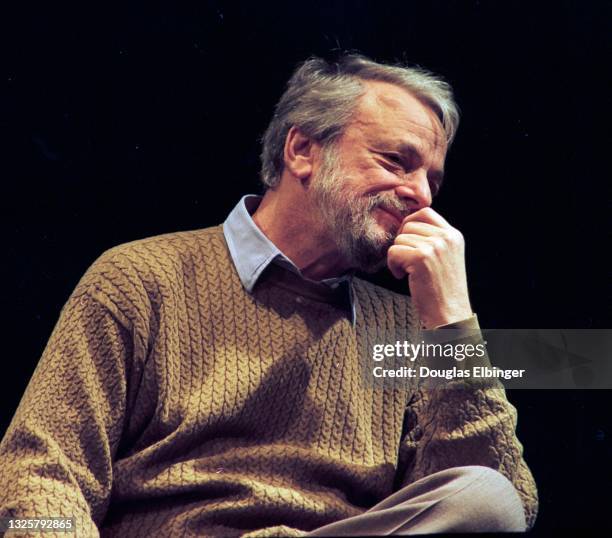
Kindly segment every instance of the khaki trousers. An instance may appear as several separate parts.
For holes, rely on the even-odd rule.
[[[522,505],[516,489],[502,474],[489,468],[480,466],[467,466],[447,469],[427,476],[403,488],[362,514],[332,523],[309,532],[305,536],[374,536],[424,534],[448,532],[520,532],[526,529],[525,517]]]

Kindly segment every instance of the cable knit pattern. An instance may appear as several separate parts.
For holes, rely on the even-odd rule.
[[[363,363],[372,344],[417,338],[419,324],[407,298],[358,279],[353,280],[358,321],[355,328],[335,300],[293,281],[263,276],[252,295],[245,292],[230,259],[220,226],[202,230],[164,235],[111,248],[88,270],[66,304],[0,448],[0,516],[75,516],[77,536],[295,536],[333,521],[362,513],[402,484],[454,465],[481,464],[501,471],[518,487],[531,525],[537,506],[536,489],[514,433],[517,416],[501,390],[445,391],[441,395],[411,388],[404,391],[363,382]]]

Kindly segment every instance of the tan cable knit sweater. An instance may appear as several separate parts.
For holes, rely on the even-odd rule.
[[[170,234],[123,245],[106,252],[87,272],[68,301],[0,447],[0,516],[75,516],[78,536],[236,536],[293,535],[364,511],[401,485],[450,466],[478,464],[498,469],[516,485],[524,503],[530,525],[534,521],[537,503],[535,486],[514,433],[516,417],[502,390],[444,391],[437,395],[421,391],[375,388],[363,382],[359,353],[373,344],[416,338],[416,320],[408,299],[358,279],[354,280],[357,320],[355,329],[333,296],[275,269],[262,278],[251,296],[242,289],[219,226],[198,231]]]

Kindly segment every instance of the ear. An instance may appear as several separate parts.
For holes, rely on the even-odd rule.
[[[318,150],[319,145],[310,138],[302,133],[297,127],[292,126],[287,135],[284,148],[284,163],[286,168],[293,176],[302,181],[307,181],[312,174],[314,158]]]

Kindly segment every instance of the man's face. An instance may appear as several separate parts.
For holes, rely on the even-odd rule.
[[[406,91],[391,84],[379,82],[367,82],[367,92],[360,100],[353,119],[339,140],[323,151],[311,185],[311,193],[341,252],[351,266],[366,271],[375,271],[384,265],[387,250],[392,245],[402,220],[407,215],[429,205],[441,184],[446,150],[446,140],[443,128],[435,113]]]

